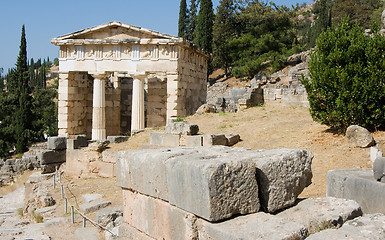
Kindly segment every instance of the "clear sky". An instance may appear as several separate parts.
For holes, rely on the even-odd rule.
[[[32,58],[36,59],[49,57],[51,61],[58,56],[58,48],[50,43],[50,39],[59,36],[112,21],[117,21],[173,35],[177,35],[177,26],[180,0],[68,0],[64,1],[54,0],[39,0],[35,1],[27,0],[2,0],[0,6],[0,68],[4,68],[4,73],[6,73],[8,68],[14,67],[16,62],[19,50],[21,30],[22,25],[25,24],[26,29],[27,47],[28,59]],[[297,4],[310,3],[314,0],[274,0],[275,4],[291,6]],[[213,0],[214,8],[218,5],[219,0]]]

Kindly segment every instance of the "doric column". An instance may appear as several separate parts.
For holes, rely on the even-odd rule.
[[[105,104],[105,79],[106,75],[103,73],[99,73],[95,74],[91,74],[94,79],[93,90],[93,102],[92,125],[92,140],[102,140],[106,139],[106,127]]]
[[[141,75],[135,75],[133,79],[133,83],[132,102],[132,111],[131,128],[131,132],[135,131],[136,130],[144,129],[145,125],[145,117],[144,113],[145,109],[144,104],[144,81],[146,77],[147,76],[143,74]]]

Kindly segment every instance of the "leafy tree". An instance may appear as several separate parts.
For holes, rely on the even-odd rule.
[[[197,26],[196,26],[194,42],[197,46],[201,48],[208,53],[212,53],[213,28],[214,16],[213,9],[213,5],[211,0],[201,0],[199,12],[197,19]]]
[[[54,58],[53,64],[56,66],[59,66],[59,59],[58,58]]]
[[[237,77],[252,77],[260,71],[267,69],[274,71],[280,69],[286,61],[287,56],[297,51],[297,47],[296,31],[291,20],[292,16],[292,12],[284,6],[278,6],[273,3],[266,4],[258,1],[250,1],[241,11],[237,17],[237,21],[238,29],[236,29],[236,34],[229,42],[230,55],[233,61],[232,73]]]
[[[236,8],[234,0],[221,0],[216,13],[213,29],[213,64],[217,67],[222,67],[225,71],[225,75],[228,76],[229,70],[232,60],[230,56],[230,50],[229,41],[234,34],[235,30],[235,14]]]
[[[178,37],[188,38],[187,37],[187,27],[188,23],[187,14],[187,9],[186,0],[181,0],[180,5],[179,17],[178,26]]]
[[[363,28],[356,25],[353,26],[349,24],[349,20],[345,19],[340,23],[336,29],[330,29],[320,35],[316,43],[316,47],[309,64],[309,71],[311,79],[304,79],[303,82],[306,88],[310,105],[310,111],[313,119],[327,125],[344,131],[350,124],[356,124],[371,129],[377,129],[385,126],[385,104],[385,57],[385,38],[376,32],[373,37],[365,36]]]

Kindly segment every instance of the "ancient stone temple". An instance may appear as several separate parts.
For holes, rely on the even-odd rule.
[[[59,70],[59,98],[58,119],[59,135],[64,136],[85,134],[89,138],[96,140],[106,139],[107,136],[122,135],[134,130],[165,125],[167,119],[193,114],[199,106],[206,101],[207,62],[208,56],[189,42],[177,37],[118,22],[112,22],[72,33],[52,39],[53,44],[60,47]]]

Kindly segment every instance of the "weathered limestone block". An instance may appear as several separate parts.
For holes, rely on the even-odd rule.
[[[97,228],[95,227],[89,227],[85,228],[79,228],[75,230],[73,238],[75,240],[98,240],[99,238],[99,233]]]
[[[52,173],[56,171],[56,169],[59,169],[62,163],[54,163],[46,165],[41,165],[41,173],[44,174]]]
[[[277,149],[273,150],[248,151],[239,156],[242,159],[251,159],[256,164],[257,170],[257,179],[260,190],[260,197],[262,209],[269,212],[274,212],[287,207],[292,206],[303,189],[311,184],[312,175],[311,166],[313,155],[310,151],[294,149]]]
[[[117,184],[122,187],[136,191],[151,196],[163,199],[178,207],[210,221],[216,221],[228,218],[236,214],[244,214],[257,212],[260,207],[258,196],[258,185],[255,177],[256,171],[255,164],[250,160],[241,160],[232,157],[231,152],[240,152],[236,149],[226,148],[192,148],[159,149],[121,152],[117,154]]]
[[[244,240],[267,239],[272,240],[295,239],[302,239],[306,236],[307,230],[306,226],[298,223],[286,220],[280,217],[261,212],[258,213],[241,216],[230,220],[219,223],[212,223],[199,219],[197,223],[199,231],[199,240],[215,240],[219,239],[234,240]]]
[[[371,147],[370,150],[370,158],[373,163],[375,161],[377,157],[382,157],[382,151],[375,147]]]
[[[384,232],[385,216],[382,214],[372,214],[368,215],[365,215],[349,221],[344,224],[341,228],[337,229],[328,229],[311,235],[305,239],[314,240],[337,239],[349,239],[354,240],[369,239],[376,240],[385,239],[385,230]]]
[[[96,174],[101,177],[111,178],[116,176],[116,172],[115,165],[114,163],[111,163],[99,161],[93,161],[95,162],[90,162],[89,165],[90,169],[89,170],[91,173]]]
[[[153,145],[158,145],[166,147],[175,147],[180,146],[180,135],[174,135],[166,133],[160,132],[151,132],[150,135],[150,144]]]
[[[122,207],[109,207],[98,211],[95,215],[95,218],[96,222],[97,222],[103,226],[107,226],[110,223],[114,221],[119,217],[122,217],[123,215],[123,211]]]
[[[190,123],[184,122],[169,122],[166,127],[165,129],[165,133],[173,134],[178,135],[195,135],[199,132],[199,128],[198,125]]]
[[[362,216],[362,212],[360,207],[356,201],[343,199],[331,197],[327,197],[325,198],[310,198],[302,200],[298,204],[279,213],[277,216],[281,217],[290,221],[296,222],[305,225],[305,226],[314,225],[324,222],[327,222],[339,227],[343,225],[347,221],[353,219],[357,217]]]
[[[366,148],[367,147],[373,146],[375,143],[375,141],[373,137],[370,132],[366,129],[357,125],[352,125],[347,128],[346,133],[347,140],[349,145],[356,147]]]
[[[167,239],[171,240],[188,239],[196,239],[197,231],[196,233],[195,223],[197,218],[192,214],[175,207],[164,201],[157,199],[138,193],[133,192],[123,188],[123,212],[124,222],[145,233],[151,237],[157,239]]]
[[[65,150],[66,148],[66,142],[67,138],[65,137],[48,137],[47,144],[47,146],[49,150]]]
[[[72,150],[77,149],[82,147],[86,147],[88,144],[86,135],[74,135],[69,137],[71,138],[67,139],[67,149]]]
[[[234,215],[239,214],[244,214],[257,212],[260,207],[258,196],[258,185],[255,177],[256,169],[252,162],[232,160],[228,157],[212,156],[200,153],[191,153],[186,156],[181,156],[170,159],[166,162],[167,172],[167,179],[169,195],[169,202],[174,205],[210,221],[217,221],[229,218]]]
[[[236,133],[232,133],[230,134],[226,134],[225,136],[227,140],[227,144],[225,145],[229,146],[232,146],[240,141],[240,135]]]
[[[385,199],[385,184],[378,181],[374,179],[372,169],[347,169],[345,170],[332,170],[328,171],[327,178],[327,190],[326,195],[333,197],[349,199],[356,201],[360,205],[362,210],[364,214],[377,213],[385,213],[385,201],[382,200]]]
[[[192,136],[186,135],[181,135],[180,138],[180,146],[194,146],[192,147],[198,146],[203,146],[203,135],[196,135]]]
[[[47,150],[39,153],[38,158],[41,165],[46,165],[56,163],[62,163],[66,161],[66,151],[59,151],[51,150]]]
[[[227,139],[225,135],[223,134],[205,134],[203,138],[203,146],[207,146],[220,145],[226,146],[227,144]]]

